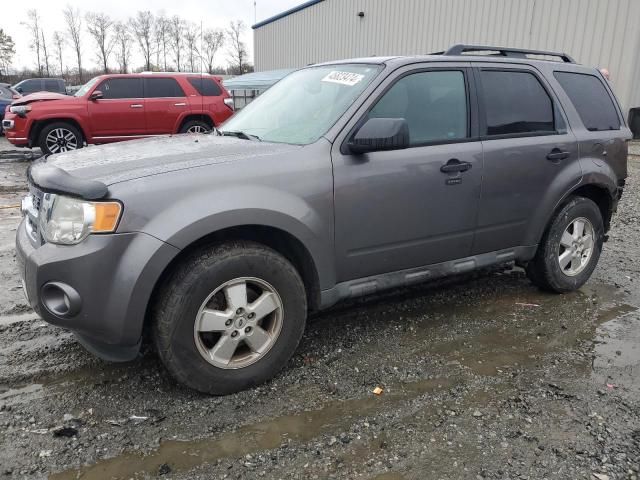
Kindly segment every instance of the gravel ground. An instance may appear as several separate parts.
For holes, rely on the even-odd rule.
[[[0,477],[67,479],[143,478],[192,479],[305,479],[326,478],[349,479],[638,479],[640,466],[640,231],[640,156],[630,159],[630,177],[599,266],[588,284],[576,293],[560,296],[541,293],[530,285],[521,270],[510,266],[433,284],[405,289],[344,305],[311,319],[301,345],[288,367],[272,381],[256,389],[221,398],[203,396],[177,386],[163,371],[152,351],[127,364],[107,364],[86,353],[69,333],[39,321],[23,301],[13,255],[13,239],[19,218],[16,208],[0,208],[0,277],[6,290],[0,296]],[[0,138],[0,207],[9,207],[19,202],[26,165],[23,153],[7,152]],[[383,389],[381,396],[371,393],[376,386]]]

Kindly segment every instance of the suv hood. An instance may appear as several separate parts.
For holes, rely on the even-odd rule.
[[[278,144],[211,135],[179,135],[130,141],[86,148],[50,156],[33,164],[30,173],[30,177],[34,183],[47,191],[66,192],[80,196],[86,194],[81,190],[76,192],[72,185],[94,185],[99,184],[105,187],[112,184],[173,171],[203,166],[274,155],[302,148],[296,145]],[[94,194],[86,193],[90,195],[98,195],[97,190]],[[65,190],[65,185],[72,187]]]
[[[66,100],[75,99],[76,97],[66,95],[57,93],[42,91],[44,92],[38,92],[27,95],[14,100],[13,103],[15,105],[23,105],[35,102],[45,101],[60,100]]]

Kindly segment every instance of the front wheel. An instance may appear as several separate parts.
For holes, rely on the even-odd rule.
[[[604,236],[604,228],[602,215],[600,209],[592,200],[582,197],[573,197],[552,218],[534,259],[527,266],[526,271],[528,276],[533,283],[542,289],[562,293],[578,289],[589,279],[597,264],[601,253]]]
[[[304,330],[306,315],[306,296],[303,283],[297,271],[286,259],[267,247],[251,242],[234,242],[204,249],[192,255],[177,267],[160,292],[155,310],[153,336],[159,356],[172,376],[185,385],[205,393],[220,395],[236,392],[259,384],[274,376],[287,362],[297,347]]]
[[[83,140],[82,135],[78,129],[73,125],[65,122],[55,122],[44,127],[40,133],[38,143],[41,150],[45,155],[61,153],[78,149],[83,147]]]

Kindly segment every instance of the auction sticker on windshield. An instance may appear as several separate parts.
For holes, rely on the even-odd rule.
[[[364,75],[350,72],[334,71],[329,72],[322,80],[324,82],[336,83],[349,86],[353,86],[360,82],[364,77]]]

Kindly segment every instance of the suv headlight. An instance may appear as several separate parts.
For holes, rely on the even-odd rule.
[[[18,105],[16,106],[10,106],[9,109],[10,112],[15,114],[21,117],[24,117],[30,110],[31,112],[31,106],[27,105]]]
[[[42,233],[47,242],[67,245],[71,245],[79,243],[92,233],[110,233],[115,231],[122,212],[122,205],[118,202],[113,201],[107,202],[92,202],[65,196],[52,194],[45,194],[42,207],[41,224]]]

